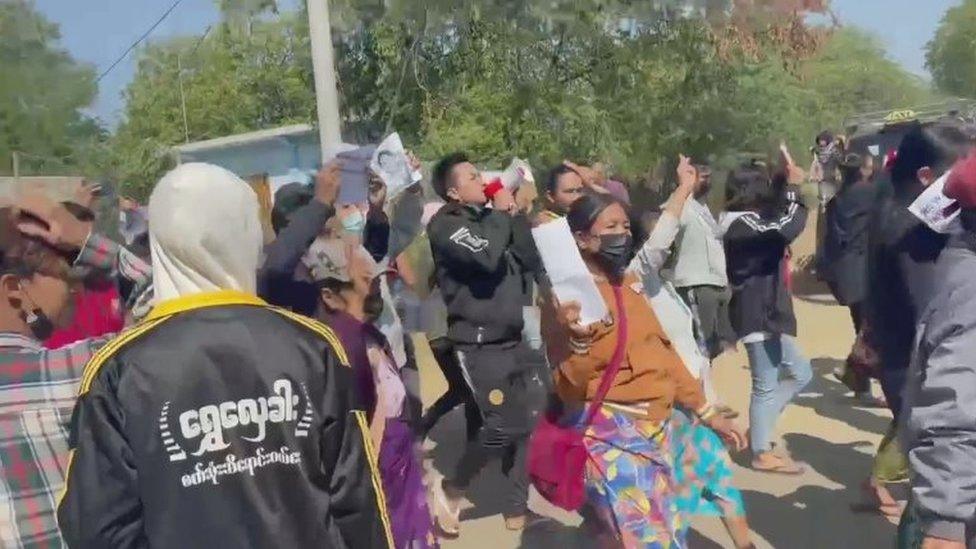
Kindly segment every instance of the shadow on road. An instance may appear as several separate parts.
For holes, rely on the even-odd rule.
[[[891,420],[888,414],[880,415],[866,408],[861,407],[851,398],[849,389],[833,377],[832,370],[844,363],[840,360],[824,357],[811,360],[814,372],[814,378],[801,394],[813,394],[817,396],[801,396],[794,399],[793,404],[810,408],[823,417],[843,422],[858,430],[881,434],[885,433]]]
[[[476,476],[465,495],[473,506],[462,510],[461,515],[462,521],[473,520],[502,513],[507,489],[510,485],[509,481],[501,472],[501,460],[493,460],[488,463],[480,474]],[[443,417],[429,435],[430,439],[438,444],[436,449],[428,454],[433,458],[433,467],[448,478],[452,477],[456,466],[464,450],[466,442],[465,436],[463,407],[459,407]]]
[[[869,474],[873,458],[873,445],[866,441],[843,444],[835,444],[810,434],[786,434],[785,439],[793,456],[830,481],[841,486],[837,488],[803,485],[791,493],[780,497],[752,490],[743,490],[751,527],[774,547],[807,548],[838,547],[869,547],[879,539],[893,539],[896,527],[879,515],[870,513],[856,514],[858,528],[840,533],[829,526],[849,522],[851,505],[860,501],[859,485]]]

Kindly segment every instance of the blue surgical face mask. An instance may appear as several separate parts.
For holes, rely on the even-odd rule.
[[[343,219],[342,220],[342,226],[345,233],[352,235],[359,235],[363,233],[366,222],[365,218],[361,212],[357,209],[352,212]]]

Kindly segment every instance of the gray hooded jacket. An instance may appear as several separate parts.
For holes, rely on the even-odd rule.
[[[941,538],[967,542],[970,548],[976,545],[976,412],[976,304],[976,234],[969,233],[952,239],[937,261],[935,268],[936,279],[941,281],[919,320],[915,346],[906,387],[904,414],[904,436],[912,473],[912,492],[924,534]]]

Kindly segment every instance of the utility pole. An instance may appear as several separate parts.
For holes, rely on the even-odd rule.
[[[183,78],[181,60],[181,55],[177,54],[178,73],[178,77],[181,100],[182,113],[185,137],[185,143],[189,143],[188,122],[187,118],[186,101],[183,82]]]
[[[323,161],[342,143],[341,134],[341,126],[331,33],[328,0],[307,0],[308,15],[319,130],[321,151]]]
[[[15,150],[12,153],[12,167],[15,183],[19,183],[19,152]]]

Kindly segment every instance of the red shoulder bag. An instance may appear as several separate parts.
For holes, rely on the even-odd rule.
[[[560,426],[557,419],[545,414],[533,431],[529,442],[528,457],[528,473],[534,487],[548,501],[558,507],[574,512],[581,508],[585,500],[584,481],[585,467],[588,456],[584,443],[583,434],[598,412],[623,361],[627,338],[627,320],[623,305],[621,286],[613,286],[614,296],[618,314],[618,335],[614,353],[603,375],[597,392],[587,411],[585,420],[581,426]]]

